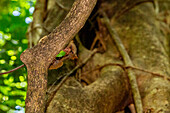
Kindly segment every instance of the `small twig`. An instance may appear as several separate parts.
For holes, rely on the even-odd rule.
[[[140,71],[151,74],[155,76],[161,77],[168,80],[169,81],[170,81],[170,77],[166,76],[168,75],[164,75],[157,73],[153,72],[143,69],[142,69],[138,67],[127,66],[127,67],[122,64],[116,63],[110,63],[103,65],[95,68],[89,71],[87,71],[81,74],[84,75],[85,75],[97,70],[101,70],[103,68],[107,66],[120,66],[123,70],[124,68],[124,70],[129,68]]]
[[[103,20],[107,28],[110,33],[110,34],[114,41],[119,51],[122,56],[125,63],[125,66],[130,66],[134,67],[132,62],[125,48],[118,35],[116,31],[111,25],[110,21],[106,14],[106,13],[101,11],[104,18]],[[135,107],[137,113],[143,113],[143,110],[141,98],[137,83],[136,78],[136,77],[131,69],[129,69],[131,68],[127,69],[128,76],[132,92],[134,101]]]
[[[9,71],[0,73],[0,75],[1,75],[13,72],[14,71],[19,69],[20,68],[25,66],[25,64],[22,64],[22,65],[15,68]]]
[[[67,73],[61,81],[57,86],[58,87],[56,87],[51,91],[47,91],[47,93],[50,93],[57,92],[59,89],[68,78],[71,74],[72,74],[78,69],[87,63],[87,62],[97,51],[97,49],[95,49],[90,53],[92,54],[88,55],[88,57],[82,61],[82,63],[78,65],[68,73]],[[51,88],[50,87],[50,89],[51,89]]]
[[[153,72],[143,69],[137,67],[127,66],[128,67],[124,67],[128,69],[129,68],[130,68],[140,71],[152,74],[153,75],[161,77],[170,81],[170,77],[166,76],[168,75],[164,75],[157,73]]]
[[[68,10],[71,9],[64,6],[56,0],[55,2],[56,4],[57,5],[62,9],[66,11],[70,11]]]
[[[141,0],[143,1],[138,1],[133,4],[132,4],[128,6],[125,5],[123,10],[122,10],[118,13],[116,14],[118,15],[115,15],[116,20],[117,19],[124,14],[136,6],[138,6],[144,3],[149,2],[153,2],[153,0]]]

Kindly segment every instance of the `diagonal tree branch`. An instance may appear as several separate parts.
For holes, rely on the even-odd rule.
[[[110,22],[105,12],[102,12],[102,14],[104,17],[104,22],[106,26],[107,27],[109,32],[110,32],[111,36],[115,42],[116,45],[122,56],[125,63],[125,66],[129,67],[127,66],[133,67],[133,64],[126,50],[117,33],[114,29],[110,24]],[[133,70],[129,68],[130,69],[127,69],[129,81],[131,88],[132,92],[135,105],[136,111],[138,113],[143,113],[143,110],[141,98],[137,83],[136,78],[136,77],[133,72]]]
[[[28,85],[26,103],[26,113],[43,113],[45,109],[45,103],[46,103],[45,99],[46,95],[47,83],[48,68],[58,53],[67,46],[67,44],[71,41],[78,31],[82,28],[93,9],[97,1],[98,0],[76,0],[73,5],[70,11],[67,15],[66,17],[61,23],[52,33],[47,36],[44,36],[38,45],[37,45],[32,48],[28,49],[21,54],[20,58],[22,62],[26,65],[28,74]]]

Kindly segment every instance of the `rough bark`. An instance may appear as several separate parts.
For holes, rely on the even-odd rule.
[[[47,109],[47,113],[54,112],[63,112],[76,113],[74,112],[81,113],[109,113],[121,110],[122,109],[129,104],[130,96],[130,89],[128,83],[127,77],[122,68],[118,66],[114,66],[108,65],[101,69],[100,76],[100,78],[96,80],[96,81],[89,85],[84,87],[77,81],[73,78],[72,77],[68,80],[66,82],[57,92],[54,96]],[[94,68],[98,66],[102,66],[109,63],[114,63],[119,61],[115,61],[112,56],[108,56],[108,55],[112,48],[110,48],[104,55],[108,57],[103,57],[103,55],[99,53],[95,54],[94,56],[89,62],[84,68]],[[84,50],[80,51],[82,56],[78,56],[80,61],[83,59],[88,56],[90,51],[83,49]],[[93,74],[89,72],[89,76],[93,76]],[[90,67],[88,66],[91,65]]]
[[[126,76],[125,75],[120,67],[109,66],[107,69],[103,69],[102,76],[101,74],[102,77],[93,83],[89,86],[83,87],[77,82],[74,80],[67,81],[56,94],[50,104],[47,110],[47,113],[55,112],[59,112],[61,113],[65,112],[74,113],[109,113],[114,112],[123,108],[125,104],[124,104],[128,97],[129,89],[127,86]]]
[[[120,35],[122,41],[123,41],[126,48],[135,66],[149,71],[159,73],[165,76],[169,76],[170,67],[168,54],[165,50],[159,39],[164,40],[165,37],[161,34],[159,29],[157,25],[157,20],[155,14],[154,8],[152,3],[144,3],[134,7],[129,9],[121,15],[112,17],[112,24],[116,29]],[[76,112],[74,111],[83,112],[91,112],[92,108],[97,113],[101,111],[107,113],[114,112],[117,110],[116,107],[117,105],[113,105],[112,107],[104,106],[108,108],[105,112],[105,108],[99,104],[104,103],[108,103],[103,100],[110,100],[109,96],[105,99],[98,102],[97,104],[96,100],[91,103],[89,101],[85,102],[82,100],[94,100],[93,93],[89,93],[97,90],[98,89],[97,85],[102,85],[101,79],[99,77],[94,83],[96,86],[92,90],[87,88],[93,86],[93,83],[89,85],[89,86],[84,88],[78,85],[71,85],[66,84],[57,92],[49,106],[46,112],[52,112],[52,110],[67,112]],[[145,112],[170,112],[168,107],[170,107],[168,103],[170,102],[169,98],[170,90],[168,86],[170,85],[168,80],[164,79],[163,77],[159,77],[154,75],[139,71],[134,71],[137,76],[138,83],[141,95],[142,96],[143,108]],[[102,62],[106,61],[107,63],[111,60],[103,60],[95,57],[96,62]],[[114,100],[109,103],[112,104],[116,102],[121,104],[118,105],[121,108],[122,105],[121,100],[117,101]],[[100,100],[100,92],[97,92],[95,97]],[[94,104],[100,106],[99,108],[90,107],[89,106]],[[114,51],[114,55],[116,50],[112,47],[111,51],[109,49],[109,54],[113,54],[110,52]],[[104,55],[103,54],[99,57],[107,57],[111,55]],[[77,84],[75,80],[70,80],[75,84]],[[121,87],[121,83],[120,86],[113,85],[113,87]],[[89,90],[89,92],[84,92],[84,89]],[[106,85],[103,91],[109,87]],[[109,75],[108,78],[106,77],[107,80],[110,80]],[[110,12],[109,14],[114,14],[114,12]],[[111,57],[115,58],[116,54]],[[102,78],[102,70],[100,74]],[[117,9],[122,8],[117,6]],[[114,92],[119,93],[119,90]],[[77,95],[81,95],[78,98]],[[108,47],[110,45],[107,43]],[[117,81],[116,79],[113,83]],[[111,93],[113,91],[110,89]],[[123,96],[122,94],[119,98]],[[91,67],[95,67],[94,65]],[[102,80],[105,81],[105,79]],[[88,66],[90,69],[89,65]],[[113,69],[114,71],[114,66]],[[128,94],[130,93],[125,93]]]
[[[116,23],[114,17],[112,20],[114,24],[114,25],[121,35],[122,39],[126,45],[129,51],[132,60],[136,67],[138,67],[154,72],[162,74],[165,76],[170,76],[170,67],[168,54],[161,43],[161,39],[163,41],[166,37],[163,36],[160,32],[160,30],[157,25],[156,15],[155,14],[153,4],[149,3],[146,3],[137,7],[136,7],[120,17]],[[143,103],[143,107],[146,113],[147,112],[149,111],[154,113],[159,112],[170,112],[170,105],[168,104],[170,101],[169,99],[170,95],[169,96],[170,88],[169,89],[170,82],[163,78],[147,74],[147,73],[138,72],[138,81],[139,87],[141,94]]]
[[[48,35],[56,26],[58,26],[65,17],[66,15],[69,11],[72,5],[75,0],[48,0],[47,7],[47,12],[45,20],[44,18],[43,27],[43,31],[41,35],[42,36]]]
[[[61,88],[57,91],[52,100],[47,107],[47,112],[69,112],[76,113],[74,112],[103,113],[112,113],[124,109],[127,105],[131,103],[131,92],[129,88],[129,84],[126,75],[126,70],[123,70],[121,66],[108,65],[109,63],[116,64],[118,63],[122,65],[121,57],[114,44],[108,35],[104,37],[107,49],[103,54],[98,53],[81,69],[82,73],[88,73],[81,78],[84,80],[90,81],[88,86],[82,87],[81,84],[71,77]],[[137,1],[131,0],[124,2],[124,0],[116,0],[118,1],[109,0],[107,1],[99,0],[98,8],[104,10],[110,18],[112,24],[120,36],[121,39],[132,61],[135,66],[149,71],[161,74],[165,76],[170,76],[170,68],[168,53],[165,49],[164,45],[165,37],[161,34],[160,30],[154,9],[154,5],[145,0],[139,0]],[[57,38],[50,38],[56,35],[50,35],[37,46],[30,50],[26,52],[25,58],[24,62],[28,69],[28,90],[26,106],[26,112],[30,112],[31,107],[35,107],[38,105],[42,105],[34,109],[38,109],[44,105],[39,102],[41,98],[44,102],[44,93],[46,88],[46,83],[47,71],[48,67],[55,56],[59,51],[64,48],[65,42],[68,43],[70,39],[68,40],[63,40],[66,34],[72,37],[75,35],[70,35],[70,29],[75,29],[72,26],[68,28],[64,29],[59,28],[65,23],[61,23],[57,30],[58,33],[61,30],[66,31],[64,35],[58,34]],[[143,107],[144,111],[153,113],[158,112],[170,112],[170,94],[169,81],[161,77],[143,72],[139,71],[133,69],[134,73],[136,74],[139,88],[142,99]],[[85,58],[86,58],[90,51],[80,48],[79,49],[79,62]],[[37,93],[37,91],[43,94],[43,97],[36,100],[38,96],[34,96],[30,95]],[[104,67],[96,71],[91,71],[92,69],[105,65]],[[38,73],[40,69],[44,78],[42,77],[40,73],[36,75],[34,73]],[[48,18],[45,25],[47,26],[50,21]],[[65,22],[66,26],[70,26],[70,23],[66,23]],[[49,27],[48,30],[52,30],[52,27]],[[84,32],[84,35],[87,36],[87,32]],[[98,77],[93,77],[97,75],[93,73],[97,73]],[[34,101],[30,100],[33,96]],[[86,37],[91,39],[95,37],[93,37]],[[66,16],[65,20],[69,20]],[[44,84],[39,82],[44,81]],[[40,89],[40,86],[45,88]],[[28,105],[31,101],[31,106]],[[59,38],[63,41],[61,43]],[[44,53],[45,50],[48,53]],[[109,32],[105,31],[106,34]],[[36,89],[38,86],[39,90]],[[34,85],[33,80],[35,83]]]
[[[51,64],[57,54],[69,43],[78,31],[82,28],[94,7],[96,3],[96,0],[76,0],[73,5],[73,6],[70,11],[66,17],[61,23],[52,33],[47,36],[45,36],[43,40],[37,45],[30,49],[28,49],[24,52],[22,53],[20,59],[21,57],[22,62],[26,65],[28,73],[28,85],[26,103],[26,112],[33,113],[43,113],[45,109],[45,104],[46,100],[45,100],[47,85],[47,74],[49,65]]]

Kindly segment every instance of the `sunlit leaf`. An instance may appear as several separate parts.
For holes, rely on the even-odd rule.
[[[18,82],[14,85],[18,88],[22,88],[20,84],[20,82]]]
[[[4,86],[0,86],[0,90],[4,95],[8,95],[8,92],[11,90],[10,87]]]
[[[26,15],[26,11],[25,10],[21,10],[21,15],[19,16],[25,17]]]
[[[10,82],[6,79],[4,81],[5,86],[6,84],[7,86]]]
[[[13,50],[8,50],[7,53],[9,56],[13,56],[15,53],[15,51]]]
[[[9,94],[9,95],[13,96],[11,95],[14,95],[17,96],[15,95],[19,96],[23,96],[23,98],[26,94],[26,92],[21,90],[12,90],[14,91],[10,91]]]
[[[4,39],[9,40],[11,40],[11,34],[5,34],[4,37]]]
[[[28,42],[28,40],[26,39],[22,39],[22,43],[25,44],[29,43]]]
[[[26,94],[24,97],[24,101],[26,98]]]
[[[21,82],[20,85],[22,87],[27,87],[27,82]]]
[[[8,111],[9,109],[9,107],[5,105],[0,104],[0,109],[4,111]]]
[[[8,96],[4,96],[1,98],[5,101],[6,101],[10,98]]]
[[[16,40],[11,40],[12,43],[16,45],[18,44],[18,41]]]
[[[7,84],[11,87],[15,87],[16,85],[16,83]]]
[[[1,37],[5,34],[4,33],[3,31],[0,31],[0,35]]]
[[[18,58],[15,56],[11,56],[11,60],[16,60]]]
[[[22,52],[22,47],[18,47],[18,51],[21,52]]]
[[[0,39],[0,46],[4,46],[6,42],[5,41],[4,39]]]
[[[20,105],[21,104],[21,100],[17,99],[16,102],[17,105]]]
[[[23,76],[19,76],[19,79],[22,83],[24,81],[24,77]]]
[[[13,82],[14,81],[14,77],[12,75],[9,79],[9,82]]]
[[[16,113],[14,109],[9,109],[11,110],[7,111],[7,113]]]
[[[8,74],[3,74],[2,77],[7,78],[8,76]]]
[[[14,65],[14,61],[10,60],[9,63],[9,65]]]
[[[0,92],[0,101],[3,96]]]
[[[20,105],[21,106],[25,106],[25,101],[22,101]]]
[[[5,64],[6,61],[3,59],[1,61],[0,59],[0,64]]]
[[[10,99],[4,103],[8,105],[11,106],[15,106],[16,104],[14,99]]]
[[[61,51],[60,52],[56,57],[62,57],[67,53],[65,52],[63,50]]]

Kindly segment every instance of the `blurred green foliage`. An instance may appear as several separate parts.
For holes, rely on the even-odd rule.
[[[37,0],[0,0],[0,72],[4,72],[12,69],[22,64],[20,60],[20,55],[27,47],[28,40],[26,38],[26,33],[29,21],[30,22],[31,22],[32,16],[31,16],[34,9],[35,1]],[[20,111],[24,109],[25,105],[26,92],[27,88],[26,74],[26,70],[27,69],[23,68],[9,74],[5,74],[0,76],[0,113],[17,113],[17,111]]]

